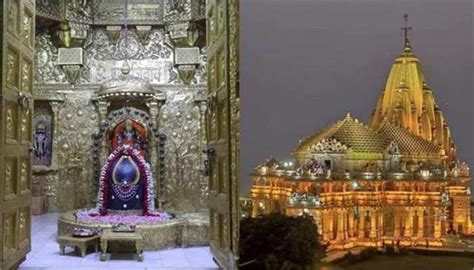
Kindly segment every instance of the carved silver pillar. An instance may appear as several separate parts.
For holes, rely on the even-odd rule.
[[[51,167],[55,168],[59,165],[58,162],[59,140],[58,142],[59,136],[58,137],[59,125],[59,114],[60,108],[62,104],[62,101],[49,101],[49,104],[53,113],[53,129],[52,154]]]
[[[199,162],[202,172],[199,177],[200,185],[204,187],[208,187],[209,179],[205,172],[206,168],[204,164],[208,157],[206,152],[204,151],[207,147],[207,127],[206,118],[207,110],[208,106],[207,95],[199,91],[194,97],[194,101],[196,105],[199,109],[199,143],[198,147],[199,151]],[[203,205],[208,205],[205,201]],[[208,193],[208,188],[207,189],[206,193]]]
[[[152,172],[155,177],[155,185],[154,183],[155,191],[154,189],[155,194],[159,194],[159,187],[158,189],[159,184],[157,179],[158,173],[158,160],[157,145],[155,137],[154,139],[150,140],[149,143],[150,163]],[[155,126],[151,127],[153,130],[153,134],[156,134],[158,131],[157,127],[158,127],[159,116],[160,104],[155,100],[150,101],[146,102],[146,106],[149,108],[150,118],[151,116],[151,121],[154,125]]]
[[[200,94],[195,96],[195,101],[199,109],[199,114],[200,112],[199,119],[199,149],[204,150],[204,149],[207,145],[207,137],[206,120],[207,104],[207,100],[206,95],[202,94]],[[201,150],[200,159],[201,164],[207,159],[207,155],[203,152]]]
[[[161,210],[164,199],[164,192],[160,189],[159,172],[158,152],[157,151],[157,137],[156,137],[149,141],[150,157],[151,168],[152,172],[155,177],[155,181],[154,190],[159,203],[158,208]],[[154,99],[145,103],[149,110],[151,121],[154,126],[151,127],[154,135],[158,134],[159,129],[160,115],[161,108],[164,102],[163,100]]]
[[[98,100],[97,103],[98,110],[99,116],[99,123],[100,127],[99,128],[99,133],[102,133],[103,127],[107,123],[107,119],[108,107],[110,106],[110,102],[108,101]],[[107,158],[108,153],[107,144],[107,140],[103,137],[100,141],[100,148],[99,159],[100,165],[104,164],[104,163]]]

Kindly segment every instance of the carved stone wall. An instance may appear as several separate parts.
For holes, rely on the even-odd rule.
[[[148,43],[143,45],[134,31],[130,30],[127,45],[124,39],[123,31],[116,43],[112,43],[103,27],[90,29],[88,37],[84,44],[84,65],[76,85],[68,85],[64,71],[57,65],[58,49],[53,45],[51,34],[45,31],[39,31],[36,36],[36,47],[35,94],[45,100],[54,100],[60,95],[63,101],[58,108],[54,121],[57,128],[54,138],[53,156],[57,155],[57,167],[33,174],[34,180],[42,182],[45,187],[48,198],[49,211],[63,211],[85,207],[91,207],[95,205],[97,180],[94,173],[93,158],[93,135],[99,132],[99,118],[97,106],[94,105],[94,95],[102,82],[119,76],[124,59],[128,58],[132,74],[150,82],[155,89],[164,93],[167,99],[160,114],[159,132],[165,134],[167,138],[165,149],[165,183],[164,210],[192,212],[207,208],[208,181],[202,174],[202,151],[206,143],[201,131],[202,121],[200,103],[195,100],[206,88],[206,55],[201,55],[202,64],[198,68],[193,80],[190,85],[183,84],[174,65],[174,49],[163,28],[155,27],[151,30]]]

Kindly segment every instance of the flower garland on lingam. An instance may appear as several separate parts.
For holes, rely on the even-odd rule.
[[[123,145],[116,148],[108,157],[101,171],[99,182],[99,190],[96,209],[95,213],[90,213],[96,216],[98,212],[102,216],[107,215],[108,210],[109,186],[109,182],[108,180],[111,176],[113,164],[121,158],[122,154],[128,155],[137,165],[142,176],[143,184],[145,188],[143,198],[143,216],[156,216],[160,214],[155,211],[153,178],[150,166],[140,154],[138,150],[131,146],[127,145]]]

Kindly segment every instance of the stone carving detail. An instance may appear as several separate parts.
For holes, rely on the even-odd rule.
[[[322,139],[322,140],[311,146],[311,150],[315,152],[321,152],[325,153],[328,152],[337,153],[341,153],[345,152],[348,148],[347,146],[343,144],[339,141],[335,139]]]
[[[320,198],[318,195],[314,195],[309,193],[300,193],[294,192],[289,199],[290,206],[291,205],[302,204],[306,206],[320,206],[321,202],[320,203]]]
[[[456,162],[455,166],[451,169],[450,174],[455,177],[469,177],[470,173],[470,169],[466,162]]]
[[[322,176],[327,175],[329,168],[325,165],[317,160],[313,158],[312,158],[304,164],[298,167],[296,171],[296,175],[301,176],[301,175],[318,176]]]

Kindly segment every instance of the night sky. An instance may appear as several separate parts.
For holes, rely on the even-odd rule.
[[[251,184],[249,175],[255,166],[272,154],[280,160],[288,160],[299,139],[315,132],[342,118],[349,112],[355,117],[367,123],[385,84],[388,73],[394,60],[402,52],[403,40],[400,28],[403,24],[403,13],[409,13],[409,22],[413,28],[410,36],[414,52],[420,59],[428,84],[432,88],[436,101],[443,112],[457,145],[459,158],[474,166],[473,129],[474,104],[473,83],[473,8],[471,0],[408,0],[398,1],[380,0],[376,1],[308,0],[241,0],[241,85],[241,194],[248,197]]]

